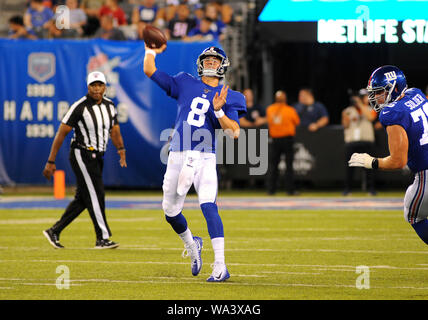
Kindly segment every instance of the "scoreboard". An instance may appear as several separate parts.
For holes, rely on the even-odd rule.
[[[268,0],[265,4],[258,17],[263,30],[274,37],[287,41],[314,41],[321,43],[405,43],[411,44],[416,43],[423,44],[428,43],[428,0],[308,0]]]

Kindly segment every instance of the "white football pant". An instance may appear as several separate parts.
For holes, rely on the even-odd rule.
[[[186,151],[180,152],[170,152],[168,158],[168,162],[166,171],[163,182],[163,199],[162,206],[165,214],[170,217],[173,217],[177,215],[182,211],[186,194],[180,196],[177,192],[178,182],[180,173],[186,158]],[[199,205],[210,202],[212,203],[216,201],[218,183],[217,179],[216,162],[216,155],[213,153],[201,153],[197,166],[195,167],[194,174],[193,184],[198,195]]]
[[[423,170],[415,174],[415,178],[413,184],[408,187],[405,195],[404,202],[404,217],[409,223],[413,224],[422,221],[428,217],[428,201],[427,182],[427,178],[428,170]]]

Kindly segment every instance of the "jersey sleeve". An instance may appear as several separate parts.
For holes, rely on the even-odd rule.
[[[186,75],[186,74],[182,72],[178,74],[175,76],[171,76],[164,72],[159,70],[156,70],[150,78],[151,79],[161,87],[167,94],[167,95],[172,97],[173,98],[177,99],[179,94],[179,84],[180,80],[184,79]]]
[[[247,110],[245,97],[242,93],[236,92],[236,94],[232,97],[230,105],[229,104],[226,112],[225,110],[226,115],[230,108],[230,112],[233,109],[237,114],[238,118],[240,118],[246,115],[247,114]]]
[[[78,122],[81,117],[83,110],[83,109],[82,105],[78,104],[73,104],[75,105],[72,105],[64,116],[61,122],[71,127],[76,127]]]
[[[239,119],[240,118],[245,116],[247,112],[245,96],[240,93],[236,92],[236,95],[231,96],[230,103],[225,105],[227,106],[224,109],[225,115],[230,119],[235,121],[239,124],[240,124]]]
[[[399,125],[403,127],[406,131],[408,129],[410,124],[409,121],[409,117],[399,110],[397,110],[390,108],[384,107],[379,115],[379,120],[381,123],[385,128],[388,126],[395,125]]]
[[[110,103],[110,107],[113,111],[112,123],[113,127],[114,125],[118,125],[119,124],[118,119],[118,114],[117,110],[114,105],[113,102],[111,105]]]
[[[233,109],[234,108],[229,108],[225,111],[225,115],[230,119],[236,121],[239,125],[240,121],[239,123],[239,118],[237,110]]]

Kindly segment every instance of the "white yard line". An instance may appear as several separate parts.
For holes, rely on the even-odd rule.
[[[9,260],[0,260],[0,263],[14,262],[27,263],[31,262],[34,263],[83,263],[106,264],[148,264],[163,265],[167,264],[174,265],[179,265],[188,264],[188,262],[164,261],[111,261],[89,260],[47,260],[43,259],[39,260],[34,259],[26,260],[11,259]],[[356,265],[324,265],[290,264],[269,264],[247,263],[228,263],[228,265],[233,266],[240,266],[263,267],[279,267],[283,268],[285,267],[308,268],[323,268],[330,269],[353,268],[355,271]],[[428,270],[428,267],[402,267],[383,265],[375,265],[373,266],[368,266],[369,268],[378,269],[401,270],[416,270],[421,271]]]
[[[304,272],[293,272],[275,271],[261,271],[261,273],[266,274],[282,274],[299,275],[319,275],[323,273]],[[347,269],[346,271],[348,271]]]
[[[57,221],[57,218],[35,218],[33,219],[10,219],[0,220],[0,225],[20,225],[27,224],[31,225],[36,224],[51,224]],[[140,218],[109,218],[109,221],[114,222],[127,222],[131,223],[138,222],[142,222],[155,221],[160,219],[152,217],[142,217]],[[91,221],[90,218],[79,218],[80,219],[74,222],[79,222],[81,223],[84,222],[86,223]],[[145,230],[161,230],[161,228],[145,228]]]
[[[198,279],[191,281],[187,280],[183,281],[185,279],[190,279],[188,278],[175,278],[180,280],[165,281],[165,277],[143,277],[151,280],[129,280],[107,279],[82,279],[70,280],[70,286],[79,286],[90,283],[115,283],[138,284],[161,284],[165,285],[176,284],[183,284],[212,285]],[[355,285],[327,284],[315,284],[293,283],[270,283],[266,282],[248,283],[233,282],[233,280],[222,283],[223,286],[254,286],[252,287],[263,286],[290,287],[329,288],[356,288]],[[29,281],[39,281],[39,279],[13,279],[14,283],[21,285],[44,286],[54,286],[57,284],[50,282],[26,282]],[[385,286],[371,286],[370,289],[396,289],[403,290],[401,289],[418,290],[428,290],[428,287],[396,286],[391,287]],[[0,281],[8,281],[9,279],[5,278],[1,278]],[[24,281],[22,282],[16,283],[16,281]],[[10,288],[9,286],[4,288]]]
[[[290,249],[286,248],[282,249],[256,248],[228,248],[224,250],[227,252],[310,252],[333,253],[350,253],[373,254],[417,254],[428,255],[428,251],[414,251],[390,250],[386,251],[382,250],[358,250],[336,249]],[[119,250],[129,250],[152,251],[180,251],[184,249],[180,247],[164,247],[166,248],[151,246],[152,247],[133,245],[126,246],[121,246]],[[51,251],[54,250],[50,247],[43,248],[39,247],[0,247],[0,250],[39,251]],[[75,247],[71,248],[66,248],[66,250],[89,250],[93,251],[92,247]],[[203,251],[212,251],[212,248],[208,247],[204,247]],[[423,265],[428,265],[428,264],[420,264]]]

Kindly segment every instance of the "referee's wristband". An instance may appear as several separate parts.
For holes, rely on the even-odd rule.
[[[145,55],[150,54],[154,56],[152,57],[156,57],[156,52],[152,49],[146,49],[145,54]]]
[[[223,110],[221,109],[218,111],[214,111],[216,118],[222,118],[225,114]]]
[[[372,169],[378,169],[379,167],[379,162],[377,158],[374,158],[372,161]]]

